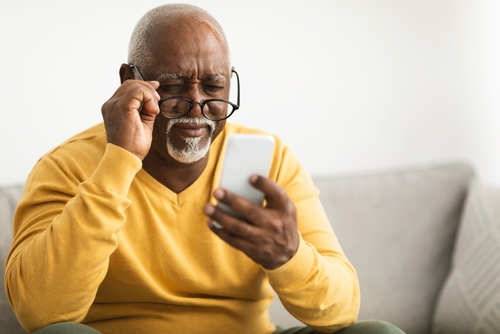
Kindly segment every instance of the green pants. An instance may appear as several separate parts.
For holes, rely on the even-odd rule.
[[[358,322],[349,327],[348,327],[336,332],[338,334],[403,334],[405,333],[393,325],[386,322],[373,320],[367,320]],[[36,331],[34,334],[101,334],[100,332],[90,327],[77,323],[64,322],[52,325]],[[278,328],[273,334],[312,334],[316,333],[314,330],[308,327],[293,327],[295,328],[285,329]]]
[[[339,334],[404,334],[404,332],[395,326],[389,323],[381,321],[375,320],[367,320],[365,321],[361,321],[341,330],[334,333]],[[272,334],[313,334],[317,333],[312,328],[308,327],[293,327],[295,328],[285,329],[279,328]]]

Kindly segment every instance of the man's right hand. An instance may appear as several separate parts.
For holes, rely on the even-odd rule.
[[[117,90],[109,100],[103,105],[101,109],[106,131],[108,143],[111,143],[121,147],[134,154],[143,160],[149,151],[151,145],[153,126],[155,119],[159,112],[158,102],[160,98],[156,90],[159,86],[159,82],[153,81],[126,80]]]

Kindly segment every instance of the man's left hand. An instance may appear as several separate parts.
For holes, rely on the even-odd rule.
[[[210,217],[208,224],[211,230],[230,245],[242,251],[254,261],[267,269],[273,269],[277,268],[289,260],[295,253],[298,247],[299,235],[297,230],[296,211],[295,206],[282,187],[262,176],[255,175],[250,178],[251,185],[264,193],[267,204],[265,208],[249,201],[242,197],[221,188],[214,190],[214,196],[218,201],[225,204],[243,216],[245,220],[239,219],[210,204],[206,204],[203,210],[206,215]]]

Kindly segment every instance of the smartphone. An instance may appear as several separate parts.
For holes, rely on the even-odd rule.
[[[252,186],[249,181],[250,175],[257,174],[268,177],[274,146],[274,137],[267,135],[245,134],[233,134],[228,137],[226,144],[226,148],[223,163],[220,187],[226,189],[251,201],[257,204],[262,205],[264,194]],[[239,218],[243,218],[242,216],[224,204],[219,202],[218,206],[227,213]]]

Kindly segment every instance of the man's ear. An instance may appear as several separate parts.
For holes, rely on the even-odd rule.
[[[122,64],[119,71],[120,78],[122,85],[126,80],[130,79],[134,79],[135,77],[133,72],[133,68],[132,68],[127,64],[123,63],[125,64]]]

